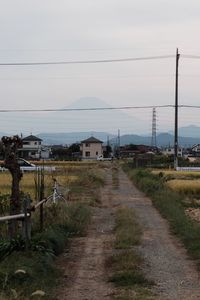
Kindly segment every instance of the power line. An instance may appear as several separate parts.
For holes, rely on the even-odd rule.
[[[174,105],[170,105],[160,105],[154,106],[156,105],[144,106],[130,106],[112,107],[99,107],[91,108],[93,107],[87,108],[73,108],[49,109],[0,109],[0,113],[8,113],[15,112],[13,113],[24,112],[58,112],[77,111],[89,111],[108,110],[120,110],[139,109],[146,109],[159,108],[174,107]]]
[[[61,112],[80,111],[94,111],[113,110],[125,110],[140,109],[144,109],[163,108],[173,108],[176,106],[173,104],[167,104],[163,105],[158,105],[138,106],[130,106],[110,107],[100,107],[80,108],[57,108],[33,109],[0,109],[0,113],[18,113],[41,112]],[[184,105],[178,105],[179,108],[195,108],[200,109],[200,105],[188,105],[182,104]]]
[[[198,55],[181,55],[181,57],[186,58],[196,59],[200,59],[200,56]]]
[[[110,59],[90,60],[84,60],[64,61],[51,61],[43,62],[45,61],[39,62],[16,62],[0,63],[0,66],[27,66],[46,65],[58,65],[77,64],[92,64],[105,63],[109,63],[124,62],[137,61],[152,60],[161,59],[174,58],[174,55],[162,55],[160,56],[156,56],[136,57],[123,58],[115,59]],[[200,59],[200,56],[198,55],[187,55],[181,54],[181,57],[185,58]]]
[[[78,64],[90,64],[107,63],[126,62],[135,61],[148,60],[165,59],[170,58],[174,58],[174,55],[165,55],[161,56],[157,56],[141,57],[134,57],[126,58],[112,59],[92,60],[86,60],[66,61],[59,61],[39,62],[22,62],[4,63],[0,63],[0,66],[25,66],[44,65],[59,65]]]
[[[180,108],[198,108],[199,110],[200,106],[200,105],[179,105]]]

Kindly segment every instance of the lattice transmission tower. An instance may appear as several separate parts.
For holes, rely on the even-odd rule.
[[[153,108],[152,115],[152,130],[151,145],[153,147],[157,147],[157,143],[156,136],[157,127],[156,120],[157,122],[156,113],[156,108]]]

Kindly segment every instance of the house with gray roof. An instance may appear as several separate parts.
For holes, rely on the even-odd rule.
[[[89,138],[82,141],[81,142],[80,150],[81,150],[83,160],[84,159],[97,159],[97,157],[103,154],[103,148],[102,146],[103,142],[92,136],[92,137]]]
[[[42,146],[42,139],[38,138],[38,137],[31,134],[31,135],[28,136],[24,138],[22,138],[22,149],[21,147],[18,151],[19,156],[25,159],[47,159],[49,158],[50,150],[48,147]]]

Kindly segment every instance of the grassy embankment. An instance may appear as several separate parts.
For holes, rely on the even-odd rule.
[[[182,241],[191,257],[197,261],[198,267],[200,267],[200,224],[188,217],[184,209],[193,203],[192,198],[188,197],[189,194],[187,192],[187,198],[183,192],[181,193],[178,192],[169,188],[169,183],[167,183],[175,177],[174,173],[170,175],[168,174],[166,175],[162,172],[157,173],[153,173],[147,170],[135,170],[127,165],[123,167],[129,176],[144,193],[151,198],[155,206],[160,212],[169,222],[172,232],[176,234]],[[197,174],[194,175],[188,174],[186,175],[192,178],[198,176]],[[185,178],[186,174],[182,177]]]
[[[55,268],[54,263],[55,256],[61,253],[68,244],[68,238],[77,235],[83,235],[90,220],[91,211],[88,204],[95,204],[95,201],[100,199],[94,195],[98,194],[99,187],[104,183],[98,169],[95,169],[95,174],[92,166],[85,168],[82,173],[82,167],[73,165],[74,166],[65,164],[52,175],[57,178],[58,182],[61,183],[64,191],[65,187],[70,188],[70,196],[72,200],[67,205],[64,201],[54,205],[45,205],[45,223],[43,233],[39,229],[39,215],[36,211],[32,217],[33,223],[32,238],[28,250],[25,251],[25,245],[24,241],[20,239],[10,242],[5,240],[0,242],[0,299],[51,299],[51,289],[55,286],[60,274]],[[34,174],[25,173],[22,182],[20,186],[34,196]],[[2,180],[0,189],[3,197],[2,187],[11,187],[7,177],[9,174],[0,174]],[[47,175],[45,179],[46,193],[52,192],[51,180],[51,176]],[[87,200],[84,199],[84,192],[87,192]]]

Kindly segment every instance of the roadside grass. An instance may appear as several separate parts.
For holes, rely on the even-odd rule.
[[[0,246],[0,289],[4,295],[4,299],[30,299],[33,292],[37,290],[41,290],[45,292],[43,299],[51,299],[51,289],[55,286],[59,276],[59,272],[55,268],[53,263],[55,256],[59,255],[64,249],[67,246],[68,238],[77,235],[83,235],[90,220],[90,209],[86,206],[80,203],[72,203],[68,205],[61,203],[60,204],[44,208],[49,211],[46,214],[46,220],[45,229],[43,232],[39,232],[36,225],[34,230],[32,239],[29,245],[29,249],[25,251],[25,242],[22,240],[16,241],[12,243],[12,249],[11,254],[8,243],[9,242],[1,241]],[[12,291],[14,291],[15,298]],[[5,252],[5,248],[8,253]]]
[[[152,293],[150,289],[152,282],[146,279],[141,269],[143,261],[136,248],[141,242],[142,230],[137,221],[135,215],[134,210],[126,207],[122,207],[116,211],[115,242],[114,241],[115,252],[107,261],[107,268],[111,269],[111,274],[109,281],[113,283],[116,287],[118,292],[114,295],[114,299],[123,300],[139,299],[148,300],[153,299]]]
[[[130,168],[126,165],[124,169],[130,177],[142,191],[144,191],[147,196],[150,196],[155,206],[160,212],[169,222],[171,230],[174,233],[181,239],[191,257],[197,261],[198,267],[200,267],[200,224],[188,217],[185,211],[185,206],[186,200],[185,196],[179,193],[169,189],[166,185],[163,177],[158,174],[153,174],[147,170],[135,170]]]
[[[70,192],[69,197],[71,201],[77,201],[77,200],[85,203],[88,205],[92,206],[96,206],[100,205],[101,199],[100,189],[104,184],[105,183],[104,176],[105,175],[104,171],[98,168],[91,168],[93,169],[83,170],[85,171],[81,173],[79,169],[79,175],[77,180],[72,182],[71,183],[69,187],[70,188]]]
[[[62,187],[68,187],[70,190],[70,195],[71,201],[66,202],[62,201],[55,204],[47,203],[44,207],[44,229],[41,233],[39,223],[39,210],[34,212],[32,218],[32,238],[29,244],[28,250],[25,250],[26,246],[24,241],[20,238],[14,241],[1,240],[0,245],[0,299],[10,300],[11,299],[44,299],[53,300],[51,297],[51,292],[58,282],[61,275],[60,271],[55,269],[54,260],[56,256],[63,252],[64,249],[71,247],[68,243],[69,239],[74,236],[81,236],[85,234],[91,218],[91,209],[89,205],[96,205],[100,199],[100,188],[104,183],[103,174],[103,170],[91,164],[92,167],[84,168],[84,170],[79,166],[66,168],[66,165],[58,170],[54,175]],[[23,177],[25,186],[31,191],[34,187],[34,174],[27,174]],[[52,192],[52,174],[46,174],[45,179],[45,186],[47,195]],[[5,200],[5,206],[8,196],[1,194],[1,202]],[[5,185],[8,179],[5,178]],[[37,295],[32,295],[35,291]]]
[[[119,171],[118,167],[116,163],[113,163],[112,168],[112,185],[113,189],[118,189],[119,185]]]

